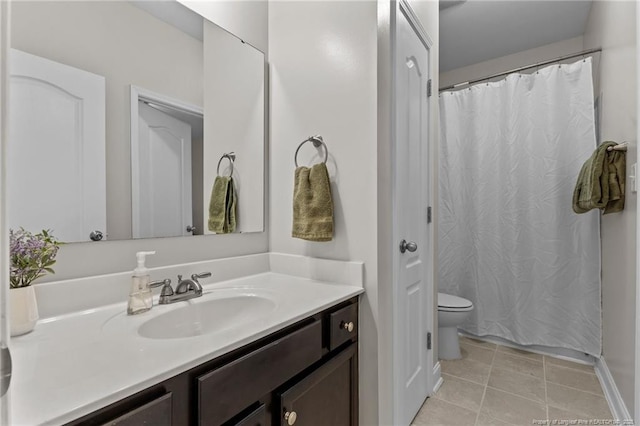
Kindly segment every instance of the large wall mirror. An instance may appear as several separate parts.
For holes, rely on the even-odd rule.
[[[260,232],[264,230],[264,91],[264,54],[176,1],[115,2],[111,1],[13,2],[11,31],[8,163],[8,223],[13,230],[22,227],[31,231],[50,229],[62,241],[69,242],[200,235],[234,232]]]

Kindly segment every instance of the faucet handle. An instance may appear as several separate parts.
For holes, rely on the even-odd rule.
[[[169,279],[165,279],[163,280],[159,280],[150,282],[149,285],[150,288],[154,288],[162,286],[170,286],[171,282],[171,280]]]
[[[205,273],[193,274],[192,273],[191,279],[194,280],[200,279],[203,278],[207,278],[212,276],[211,272],[203,272]]]

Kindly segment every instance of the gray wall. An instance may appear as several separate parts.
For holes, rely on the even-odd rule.
[[[636,237],[637,195],[630,191],[627,179],[625,208],[624,212],[602,216],[602,294],[603,316],[603,356],[630,413],[634,413],[634,405],[638,399],[634,398],[636,287]],[[600,133],[599,142],[609,140],[630,142],[627,154],[627,177],[632,163],[636,163],[637,153],[636,130],[637,126],[636,73],[636,25],[635,14],[636,2],[616,1],[594,1],[584,37],[584,48],[602,47],[599,74],[599,85],[596,89],[596,95],[600,97]]]
[[[440,74],[440,83],[439,87],[446,87],[463,82],[480,78],[520,67],[566,55],[575,53],[583,50],[583,36],[573,38],[512,54],[444,72]]]

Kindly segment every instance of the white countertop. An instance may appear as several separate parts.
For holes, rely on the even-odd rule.
[[[205,293],[202,297],[169,305],[155,305],[151,311],[133,316],[126,316],[126,301],[78,313],[64,315],[39,322],[32,333],[11,339],[13,372],[10,394],[11,405],[10,425],[60,424],[76,419],[232,350],[236,349],[363,292],[362,287],[332,283],[270,272],[259,274],[204,286]],[[137,329],[140,324],[161,314],[187,305],[200,303],[232,292],[231,288],[273,300],[273,309],[260,316],[248,317],[235,326],[200,336],[171,339],[151,339],[138,336]]]

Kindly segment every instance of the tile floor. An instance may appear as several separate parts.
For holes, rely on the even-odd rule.
[[[468,338],[460,337],[462,360],[441,361],[443,384],[434,397],[429,398],[418,413],[412,424],[416,426],[439,425],[461,426],[468,425],[520,425],[553,424],[546,419],[612,419],[611,414],[593,367]]]

